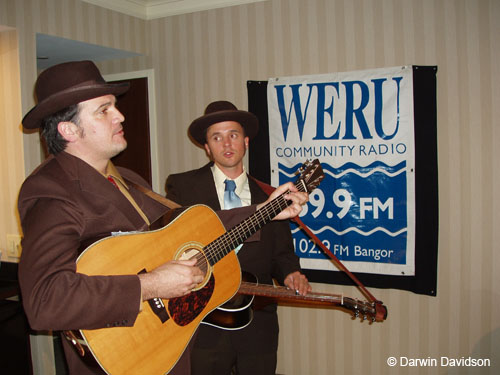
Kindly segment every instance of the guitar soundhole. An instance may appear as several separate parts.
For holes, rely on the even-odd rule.
[[[211,268],[202,250],[203,246],[200,244],[192,242],[194,243],[188,243],[183,246],[178,250],[177,255],[174,259],[181,260],[186,260],[196,258],[197,262],[196,265],[203,272],[205,276],[202,282],[198,286],[193,289],[194,292],[202,289],[208,281],[211,275]]]
[[[201,313],[208,303],[213,293],[215,284],[215,280],[213,274],[204,287],[185,296],[170,299],[168,303],[168,311],[173,320],[180,326],[184,326],[192,322]]]

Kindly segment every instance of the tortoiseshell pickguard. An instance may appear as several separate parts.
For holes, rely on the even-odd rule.
[[[213,273],[206,285],[200,290],[193,292],[186,296],[169,299],[168,304],[168,310],[169,314],[176,324],[180,326],[184,326],[190,323],[201,313],[208,303],[214,291],[215,281]]]

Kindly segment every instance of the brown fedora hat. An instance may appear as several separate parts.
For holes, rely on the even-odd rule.
[[[24,127],[30,129],[38,128],[44,118],[72,105],[88,100],[109,94],[118,95],[122,94],[127,91],[129,87],[129,83],[112,84],[108,83],[104,80],[95,64],[91,61],[79,61],[75,62],[68,62],[52,66],[41,73],[38,78],[35,85],[35,92],[38,104],[30,110],[24,117],[22,121]]]
[[[212,125],[219,122],[230,121],[234,121],[240,123],[244,129],[246,135],[251,139],[257,134],[259,126],[257,117],[253,114],[249,112],[237,109],[237,107],[228,101],[216,101],[211,103],[207,106],[203,115],[192,122],[188,129],[188,133],[199,145],[203,146],[206,142],[206,130]]]

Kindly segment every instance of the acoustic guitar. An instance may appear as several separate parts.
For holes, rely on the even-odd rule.
[[[205,272],[205,278],[192,293],[183,297],[167,299],[157,298],[144,302],[133,327],[115,327],[80,331],[83,341],[101,368],[108,374],[164,374],[169,372],[181,356],[200,323],[206,315],[233,297],[240,287],[241,271],[234,249],[261,228],[289,205],[283,194],[274,199],[242,222],[226,232],[217,215],[208,206],[198,205],[190,207],[166,226],[155,231],[126,233],[102,239],[84,250],[77,261],[77,272],[89,275],[113,275],[136,274],[150,271],[170,260],[196,258],[198,267]],[[303,164],[300,176],[295,184],[299,191],[309,192],[318,186],[324,175],[318,159]]]

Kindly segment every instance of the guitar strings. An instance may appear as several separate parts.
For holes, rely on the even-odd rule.
[[[204,247],[201,252],[198,252],[194,257],[197,261],[197,265],[205,274],[208,270],[208,262],[212,266],[240,244],[250,237],[254,233],[261,229],[263,225],[270,221],[292,203],[284,199],[284,195],[291,192],[287,191],[267,204],[259,210],[239,224],[234,227]],[[303,176],[294,184],[299,192],[307,192],[308,186],[305,182]],[[309,181],[309,186],[314,188],[320,180],[310,181],[311,173],[307,174],[303,173]]]
[[[276,210],[286,205],[284,198],[280,196],[246,219],[240,224],[230,230],[206,246],[205,246],[203,254],[197,254],[198,264],[201,259],[204,266],[205,265],[205,257],[212,266],[238,245],[239,242],[242,242],[262,227],[266,223],[261,221],[265,219],[269,220],[276,216]]]
[[[265,224],[273,219],[279,213],[292,203],[284,199],[284,195],[290,193],[289,190],[267,204],[259,210],[239,224],[209,244],[204,247],[203,251],[204,255],[200,254],[197,256],[200,261],[206,257],[211,265],[215,264],[237,246],[248,238]],[[305,185],[300,179],[295,185],[298,191],[305,192]]]
[[[235,227],[230,230],[213,242],[207,245],[205,253],[210,260],[212,265],[221,259],[239,244],[245,240],[262,227],[266,222],[271,220],[275,215],[276,217],[279,208],[283,207],[285,203],[284,198],[280,196],[279,198],[264,207]]]
[[[287,287],[263,284],[258,284],[246,281],[242,281],[238,291],[238,293],[246,295],[255,295],[269,297],[287,298],[291,300],[306,301],[316,301],[322,303],[327,303],[344,307],[355,313],[358,313],[372,317],[377,313],[372,303],[354,298],[346,297],[342,294],[332,294],[320,292],[308,292],[308,294],[304,296],[295,294],[295,292]]]
[[[285,200],[283,196],[291,192],[288,191],[275,199],[237,226],[233,228],[222,236],[205,247],[204,252],[212,265],[222,258],[239,244],[246,240],[253,233],[260,229],[265,223],[273,218],[286,207],[292,203]],[[310,168],[312,162],[306,161],[301,171],[303,171],[300,178],[295,182],[295,186],[299,192],[304,192],[308,190],[308,187],[313,188],[318,185],[322,178],[321,176],[317,177],[312,181],[312,177],[315,173],[316,168]],[[262,220],[256,222],[259,217]],[[307,179],[309,184],[304,183]],[[318,165],[318,160],[314,161]],[[223,249],[219,249],[221,244]],[[249,224],[252,224],[251,230]],[[304,169],[308,169],[307,173]]]

